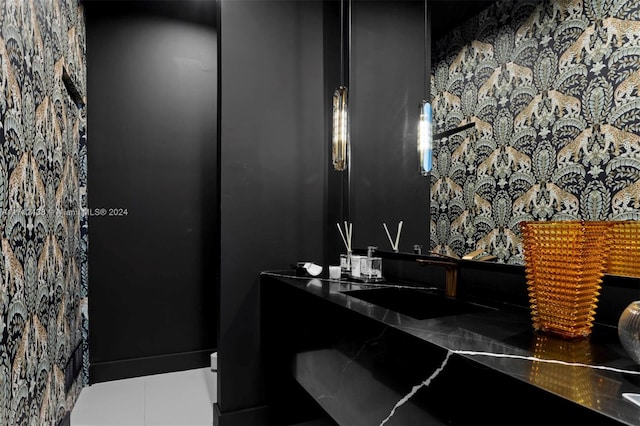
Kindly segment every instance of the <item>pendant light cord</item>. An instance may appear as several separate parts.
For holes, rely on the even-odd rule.
[[[428,11],[427,0],[425,0],[424,3],[424,74],[423,78],[424,88],[424,101],[431,102],[427,99],[428,93],[428,81],[430,80],[430,76],[427,75],[428,69],[428,42],[428,17],[427,15]]]
[[[344,87],[344,28],[344,0],[341,0],[340,5],[340,85]]]

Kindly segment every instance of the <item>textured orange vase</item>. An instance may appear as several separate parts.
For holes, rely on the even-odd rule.
[[[531,312],[534,329],[570,338],[590,335],[597,306],[599,292],[607,262],[611,230],[610,222],[590,221],[532,221],[519,224],[522,230],[526,275]]]
[[[640,221],[615,221],[611,223],[611,244],[606,271],[607,274],[636,277],[640,277]]]

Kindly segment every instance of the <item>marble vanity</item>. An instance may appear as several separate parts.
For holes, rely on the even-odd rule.
[[[613,424],[640,425],[640,407],[624,398],[623,393],[640,394],[640,367],[625,353],[618,340],[616,327],[596,323],[589,338],[567,340],[532,331],[528,310],[518,306],[496,305],[471,297],[446,298],[441,288],[426,286],[420,288],[391,281],[373,284],[295,276],[288,272],[266,272],[261,275],[262,358],[270,417],[273,424],[296,424],[319,418],[330,424],[365,426],[374,425],[483,424],[563,424],[590,425]]]

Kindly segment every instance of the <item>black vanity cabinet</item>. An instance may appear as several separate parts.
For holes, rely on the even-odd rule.
[[[640,393],[639,369],[620,347],[615,328],[596,327],[589,339],[565,340],[533,332],[527,310],[509,310],[446,297],[436,289],[421,290],[393,284],[377,285],[288,276],[284,274],[264,273],[261,278],[262,349],[270,424],[333,424],[363,426],[373,425],[506,424],[556,424],[571,425],[640,424],[640,408],[621,397],[622,393]]]

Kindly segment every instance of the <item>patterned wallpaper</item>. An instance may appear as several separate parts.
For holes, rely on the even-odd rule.
[[[496,256],[501,263],[524,264],[519,223],[524,220],[640,220],[640,3],[636,0],[499,0],[496,4],[436,42],[433,50],[432,97],[436,133],[474,121],[475,127],[436,143],[431,181],[431,250],[459,257],[478,248]]]
[[[1,0],[0,6],[0,210],[1,247],[0,274],[0,425],[56,425],[75,402],[83,381],[79,380],[66,392],[63,372],[73,352],[82,341],[83,310],[86,305],[86,231],[81,238],[81,222],[85,225],[86,179],[85,117],[70,97],[62,79],[64,69],[72,77],[80,93],[85,93],[85,61],[84,16],[76,0]]]

